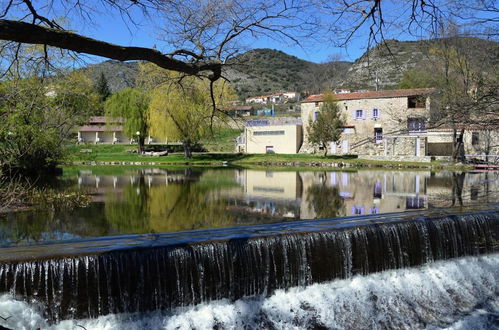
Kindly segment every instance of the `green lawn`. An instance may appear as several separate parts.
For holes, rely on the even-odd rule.
[[[136,145],[84,145],[76,146],[67,146],[71,154],[68,158],[68,164],[94,161],[98,163],[103,162],[140,162],[145,165],[153,161],[155,165],[219,165],[224,162],[230,163],[231,165],[256,167],[261,166],[273,166],[277,167],[284,166],[299,168],[311,167],[315,163],[348,163],[357,167],[368,166],[391,167],[443,167],[442,163],[438,162],[427,163],[417,162],[401,162],[370,160],[359,159],[353,155],[338,156],[334,155],[325,157],[321,155],[301,154],[286,155],[278,154],[255,154],[251,155],[231,153],[194,153],[192,159],[185,159],[182,153],[172,153],[166,156],[159,157],[143,156],[133,153],[128,153],[127,150],[136,149]],[[91,150],[91,152],[82,152],[83,149]]]

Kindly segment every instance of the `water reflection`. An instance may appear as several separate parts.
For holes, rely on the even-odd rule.
[[[496,202],[499,182],[499,172],[471,173],[407,171],[368,171],[348,172],[326,171],[270,171],[235,169],[184,169],[180,170],[160,169],[130,170],[109,174],[90,169],[66,177],[60,185],[70,189],[77,187],[92,194],[94,202],[89,207],[71,211],[41,210],[0,215],[0,240],[5,245],[87,237],[138,233],[163,232],[275,222],[330,217],[372,214]]]

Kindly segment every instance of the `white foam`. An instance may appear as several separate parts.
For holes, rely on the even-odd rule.
[[[390,271],[304,287],[278,291],[268,298],[260,297],[243,298],[235,302],[223,300],[175,310],[169,313],[161,312],[109,315],[90,320],[69,320],[53,325],[52,329],[76,329],[78,324],[88,329],[173,329],[254,328],[298,329],[317,326],[340,329],[361,328],[379,329],[384,328],[413,328],[486,329],[497,326],[499,315],[499,254],[464,258],[438,262],[417,268]],[[0,320],[0,324],[6,327],[20,329],[47,328],[47,324],[38,308],[4,295],[0,299],[0,317],[11,317],[6,321]]]

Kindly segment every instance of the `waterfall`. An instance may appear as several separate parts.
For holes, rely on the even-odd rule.
[[[102,241],[52,244],[47,248],[53,255],[46,254],[44,247],[36,247],[31,254],[22,248],[4,248],[0,257],[0,291],[29,302],[35,301],[44,306],[45,317],[53,321],[71,318],[94,318],[101,315],[175,309],[180,306],[188,306],[220,299],[236,300],[246,296],[269,296],[277,290],[363,275],[387,270],[417,266],[438,260],[498,251],[499,209],[465,213],[424,215],[420,213],[410,215],[402,214],[339,220],[331,219],[239,228],[198,231],[161,235],[143,244],[138,236],[136,245],[131,237],[111,239],[108,246]],[[85,248],[87,244],[97,246],[91,251]],[[120,239],[129,243],[121,247]]]

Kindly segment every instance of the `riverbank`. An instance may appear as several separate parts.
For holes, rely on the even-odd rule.
[[[248,154],[226,153],[194,153],[192,159],[185,159],[182,153],[172,153],[166,156],[157,157],[140,155],[130,152],[135,146],[123,145],[93,145],[72,147],[72,155],[68,158],[67,165],[109,165],[186,166],[224,166],[261,167],[324,168],[399,168],[467,170],[471,167],[441,161],[425,162],[360,159],[355,155],[333,155],[327,156],[307,154]]]

